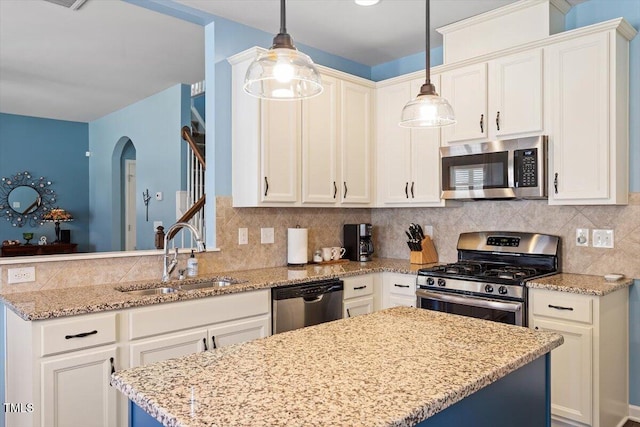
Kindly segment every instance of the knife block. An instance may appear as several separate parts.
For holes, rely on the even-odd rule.
[[[429,236],[425,236],[421,243],[422,251],[410,251],[410,264],[423,264],[434,263],[438,262],[438,255],[433,243]]]

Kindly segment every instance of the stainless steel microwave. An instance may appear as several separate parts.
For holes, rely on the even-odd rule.
[[[458,144],[440,148],[441,160],[441,172],[442,198],[464,200],[513,198],[532,199],[547,198],[547,136],[531,137],[471,144]]]

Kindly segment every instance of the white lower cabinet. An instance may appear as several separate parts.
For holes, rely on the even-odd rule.
[[[416,307],[416,274],[389,273],[385,272],[382,278],[383,285],[382,288],[382,308],[388,308],[398,306]]]
[[[70,427],[81,426],[91,427],[112,426],[118,426],[116,405],[118,392],[110,386],[109,382],[117,351],[115,345],[107,348],[77,352],[69,355],[48,358],[41,363],[42,386],[42,399],[41,426],[66,426]]]
[[[531,328],[559,333],[564,336],[564,344],[551,351],[551,409],[553,426],[579,426],[606,427],[620,425],[628,413],[628,292],[626,288],[600,297],[552,291],[541,289],[529,289],[529,324]]]
[[[344,285],[343,308],[343,317],[346,318],[374,312],[377,308],[376,302],[378,293],[377,290],[378,286],[379,274],[367,274],[342,278]]]
[[[36,321],[25,321],[3,306],[6,320],[5,402],[24,404],[19,411],[5,411],[5,426],[48,427],[112,427],[128,425],[128,403],[125,397],[109,385],[112,371],[143,365],[270,335],[270,291],[266,289],[179,302],[154,305],[110,312]]]

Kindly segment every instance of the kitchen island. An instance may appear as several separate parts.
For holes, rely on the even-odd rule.
[[[418,424],[428,426],[461,425],[488,426],[544,426],[549,418],[548,353],[564,341],[561,335],[421,309],[398,307],[367,315],[327,323],[276,335],[263,339],[117,372],[112,375],[112,384],[133,402],[132,425],[152,425],[158,422],[166,426],[284,425],[407,426]],[[150,415],[141,414],[140,408]]]

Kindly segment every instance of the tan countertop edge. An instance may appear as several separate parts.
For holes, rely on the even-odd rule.
[[[202,276],[195,279],[177,280],[163,284],[159,280],[106,284],[89,286],[13,293],[0,294],[0,301],[24,320],[41,320],[158,304],[162,303],[191,300],[206,297],[263,289],[337,277],[345,277],[386,271],[407,274],[413,274],[420,268],[430,265],[411,265],[408,260],[388,259],[375,259],[369,262],[352,262],[341,264],[310,264],[300,267],[275,267],[247,270],[221,272],[210,276]],[[121,292],[118,290],[141,289],[209,281],[220,278],[231,278],[241,282],[222,288],[214,288],[160,295],[146,296],[137,296]]]
[[[526,286],[529,288],[550,290],[577,294],[597,296],[603,296],[616,291],[630,287],[633,283],[634,279],[630,278],[623,278],[614,282],[609,282],[605,280],[603,276],[586,275],[567,273],[561,273],[554,275],[540,278],[527,282]]]
[[[558,334],[415,308],[397,307],[370,314],[322,324],[241,344],[117,372],[112,375],[112,385],[165,426],[189,425],[195,427],[214,425],[301,425],[310,414],[309,405],[314,405],[312,425],[387,426],[411,426],[428,418],[545,354],[562,344],[563,338]],[[196,412],[185,397],[194,396]]]

